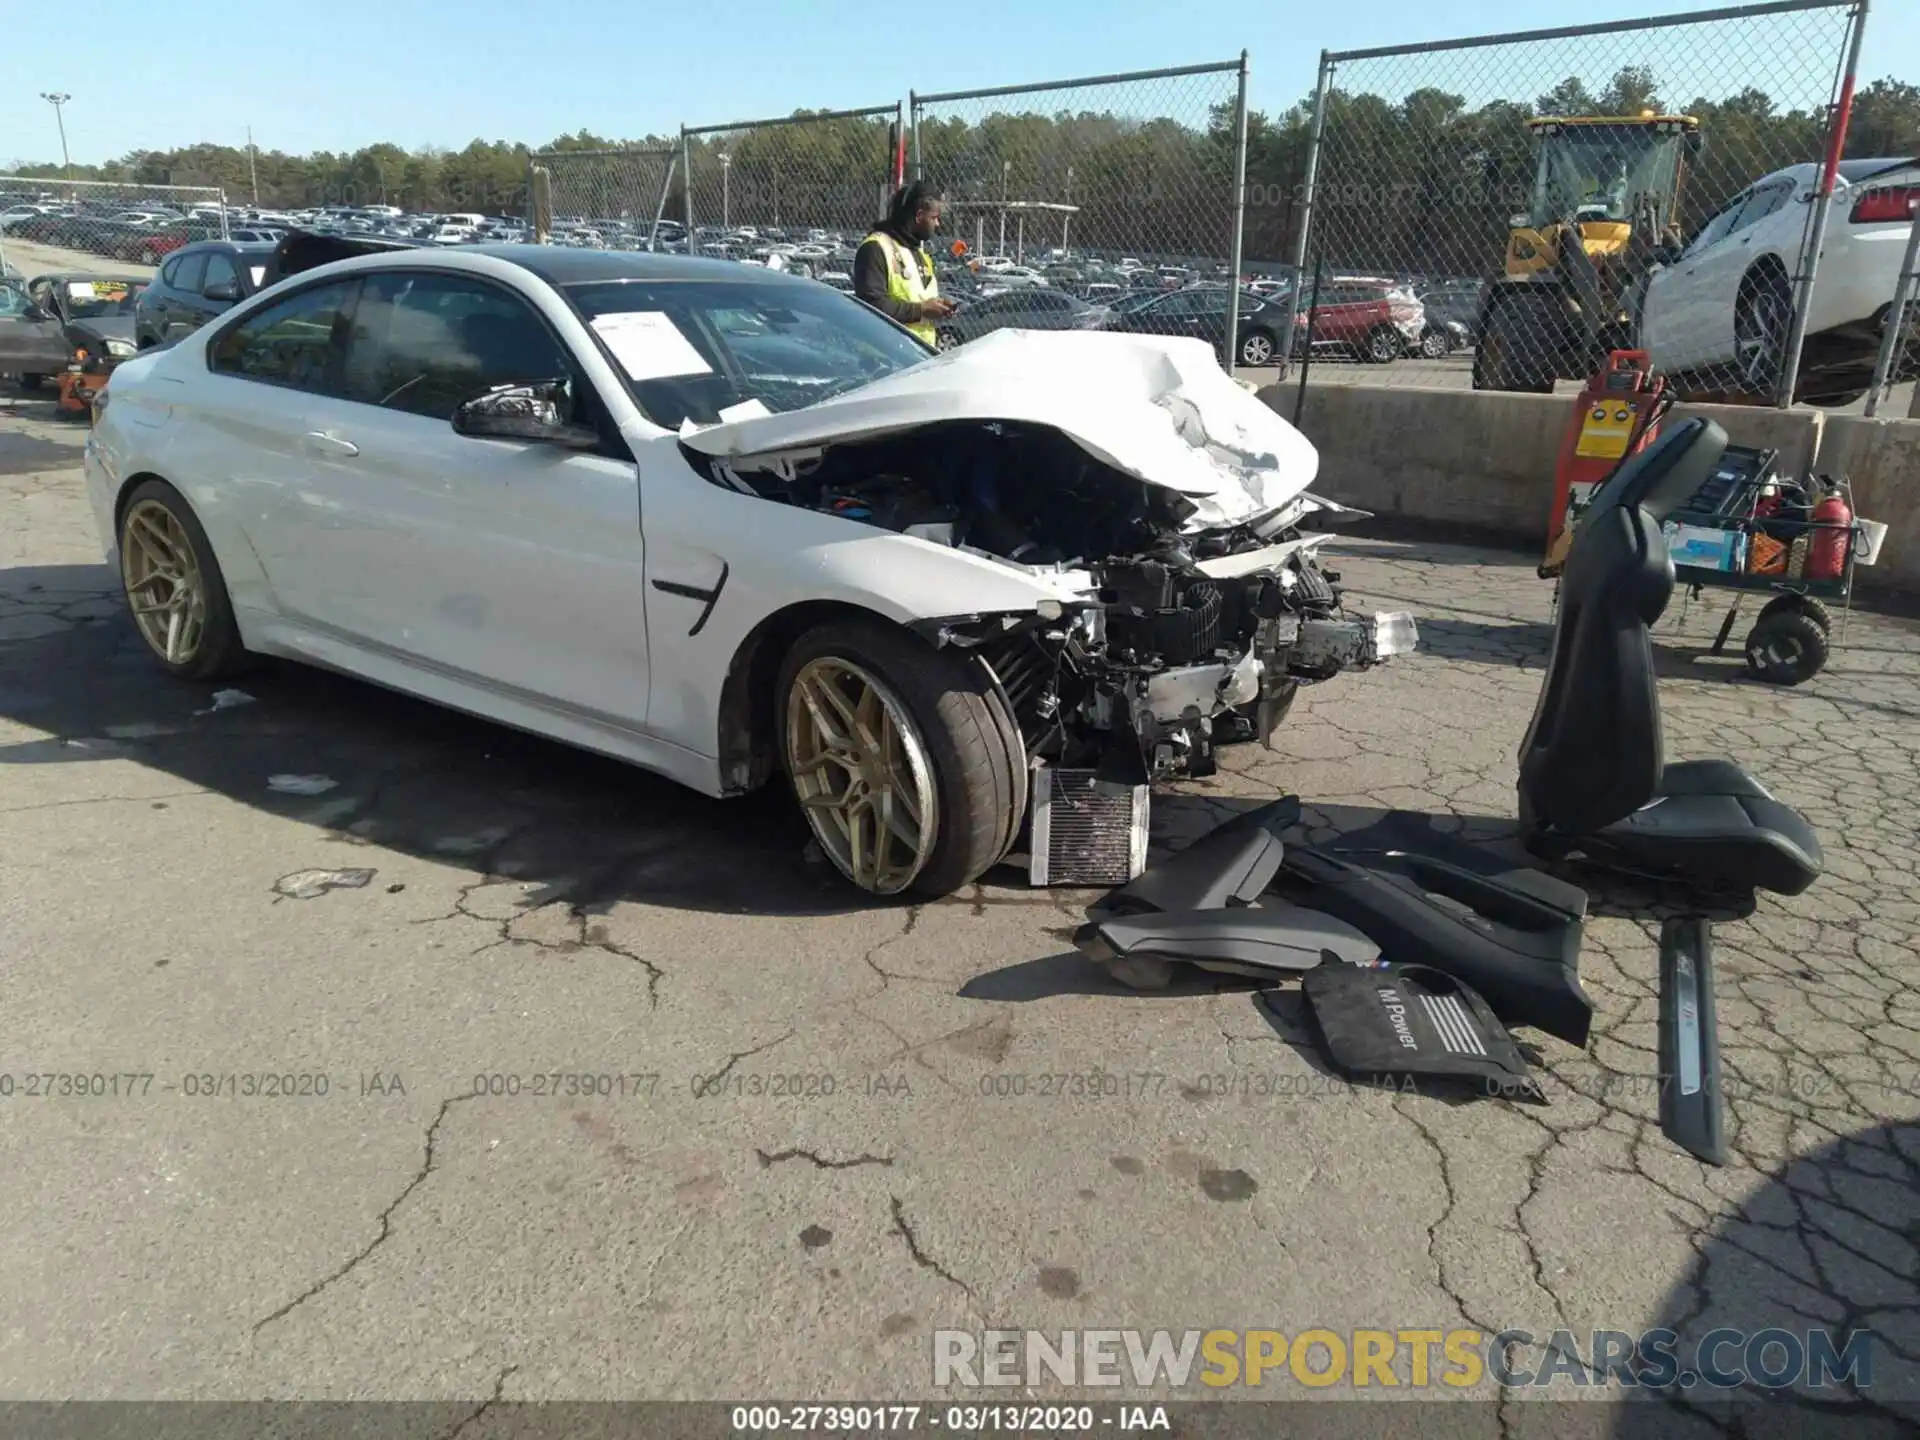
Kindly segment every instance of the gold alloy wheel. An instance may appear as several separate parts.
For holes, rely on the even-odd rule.
[[[896,895],[912,884],[932,854],[938,833],[937,797],[930,763],[918,734],[897,698],[875,677],[849,661],[829,656],[810,661],[794,677],[787,701],[785,754],[795,790],[817,841],[836,865],[860,888],[876,895]]]
[[[122,581],[138,630],[154,652],[170,664],[187,664],[195,657],[204,636],[207,613],[205,582],[192,543],[179,519],[166,505],[154,500],[141,500],[130,509],[122,526]]]

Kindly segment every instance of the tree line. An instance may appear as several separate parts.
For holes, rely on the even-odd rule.
[[[845,228],[865,226],[879,210],[893,141],[889,117],[811,118],[802,110],[791,124],[690,139],[685,165],[678,135],[617,141],[582,130],[538,146],[476,139],[460,151],[379,143],[350,153],[291,154],[211,144],[133,153],[104,164],[72,167],[75,179],[222,187],[231,203],[277,209],[382,203],[422,212],[528,213],[530,162],[546,170],[554,215],[651,217],[665,192],[665,215],[684,218],[691,184],[695,222]],[[1781,108],[1757,88],[1715,98],[1664,96],[1653,72],[1630,66],[1595,93],[1575,77],[1530,100],[1494,100],[1471,107],[1461,95],[1427,87],[1398,98],[1337,89],[1330,94],[1317,188],[1325,259],[1330,266],[1480,274],[1500,255],[1509,214],[1524,207],[1533,161],[1525,121],[1535,115],[1673,110],[1700,118],[1706,147],[1691,168],[1680,223],[1694,226],[1763,172],[1821,156],[1826,114]],[[1003,212],[1032,249],[1054,244],[1148,255],[1224,258],[1230,253],[1235,135],[1231,101],[1198,124],[1104,110],[923,115],[916,145],[920,166],[949,196],[949,231],[996,248]],[[1277,114],[1249,113],[1244,253],[1253,262],[1286,257],[1302,219],[1311,98]],[[1920,87],[1884,78],[1857,93],[1847,155],[1920,154]],[[63,167],[42,160],[16,173],[56,181]]]

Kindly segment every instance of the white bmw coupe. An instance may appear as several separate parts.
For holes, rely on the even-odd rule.
[[[173,675],[210,680],[262,654],[313,663],[639,764],[713,796],[741,794],[784,772],[825,854],[856,886],[878,895],[951,893],[1014,850],[1043,769],[1154,776],[1207,773],[1217,745],[1270,736],[1300,684],[1371,664],[1415,643],[1407,616],[1349,616],[1302,520],[1344,512],[1306,493],[1318,460],[1308,441],[1220,369],[1204,341],[1007,330],[940,357],[868,307],[815,281],[717,261],[546,247],[400,248],[295,235],[283,240],[270,287],[174,345],[127,362],[115,372],[85,450],[89,498],[142,638]]]

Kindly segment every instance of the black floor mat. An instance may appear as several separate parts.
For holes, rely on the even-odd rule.
[[[1458,1094],[1463,1091],[1542,1104],[1545,1100],[1517,1046],[1486,1002],[1468,986],[1431,967],[1397,964],[1370,969],[1329,962],[1307,973],[1302,988],[1321,1048],[1332,1067],[1350,1081],[1396,1089]]]

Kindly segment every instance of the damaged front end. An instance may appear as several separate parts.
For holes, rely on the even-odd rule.
[[[713,482],[932,544],[960,548],[1054,580],[1075,599],[1040,602],[1031,613],[933,616],[914,626],[934,644],[965,646],[989,666],[1035,762],[1140,780],[1211,775],[1220,745],[1271,738],[1302,684],[1320,682],[1414,648],[1414,623],[1406,614],[1352,615],[1343,608],[1338,573],[1322,567],[1317,552],[1328,536],[1306,531],[1302,522],[1358,515],[1304,493],[1240,523],[1195,527],[1195,506],[1173,490],[1146,484],[1093,457],[1069,438],[1045,427],[960,420],[854,443],[725,460],[690,457]]]
[[[980,556],[1044,582],[1029,609],[968,613],[965,581],[956,579],[952,608],[918,615],[913,626],[934,645],[963,647],[991,672],[1034,766],[1034,878],[1124,879],[1139,868],[1147,788],[1155,779],[1209,776],[1221,745],[1271,739],[1301,687],[1415,648],[1417,636],[1409,614],[1349,614],[1342,602],[1339,575],[1319,562],[1325,524],[1362,515],[1308,493],[1319,459],[1306,438],[1222,370],[1202,342],[1132,336],[1001,331],[853,391],[795,411],[681,429],[682,453],[713,484],[886,532],[886,543]],[[1104,847],[1108,866],[1054,866],[1045,852],[1055,801],[1083,837],[1082,854]]]

